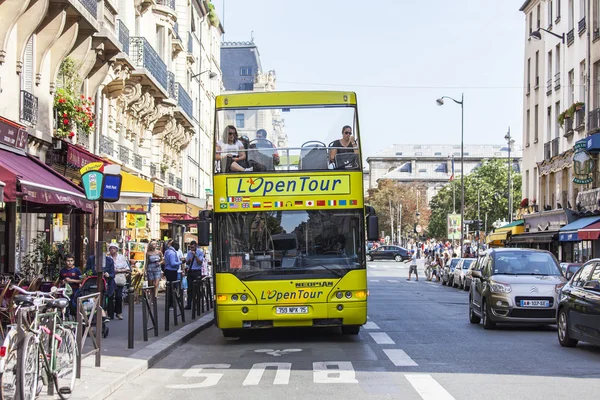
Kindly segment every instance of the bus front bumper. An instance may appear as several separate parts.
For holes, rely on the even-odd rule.
[[[354,302],[298,304],[239,305],[218,305],[216,309],[218,327],[222,329],[239,329],[244,328],[248,329],[280,327],[311,326],[327,326],[362,325],[366,323],[367,305],[366,301],[352,301]],[[307,313],[299,314],[277,314],[278,307],[308,307]]]

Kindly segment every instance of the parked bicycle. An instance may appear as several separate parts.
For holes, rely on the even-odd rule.
[[[55,386],[58,395],[63,399],[69,398],[73,390],[77,365],[76,323],[65,320],[67,308],[69,303],[68,290],[53,288],[52,293],[36,292],[29,292],[17,286],[10,288],[22,294],[15,296],[15,302],[18,306],[17,314],[21,324],[11,324],[0,352],[0,365],[1,393],[3,399],[19,398],[25,400],[33,399],[39,395],[43,386],[51,384]],[[19,325],[25,331],[19,354],[17,350]]]

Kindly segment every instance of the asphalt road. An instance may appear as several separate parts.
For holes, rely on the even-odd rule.
[[[202,398],[217,399],[294,399],[298,398],[442,400],[457,399],[579,399],[598,399],[600,391],[600,348],[580,343],[575,349],[565,349],[558,344],[555,327],[501,327],[493,331],[484,331],[481,325],[473,325],[468,322],[467,310],[468,296],[465,292],[425,281],[423,275],[419,282],[406,282],[408,267],[405,263],[373,262],[369,264],[369,320],[358,336],[343,336],[335,329],[308,329],[264,331],[249,334],[239,339],[224,339],[219,329],[213,327],[203,332],[136,379],[122,386],[110,399],[154,399],[175,398],[182,400]]]

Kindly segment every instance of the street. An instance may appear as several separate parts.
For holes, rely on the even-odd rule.
[[[600,385],[600,348],[580,343],[574,350],[559,346],[555,327],[500,327],[494,331],[484,331],[481,325],[471,325],[467,318],[468,293],[425,281],[422,273],[419,282],[407,282],[408,264],[391,262],[369,262],[369,320],[358,336],[342,336],[337,329],[254,331],[241,338],[225,339],[214,326],[201,333],[134,380],[124,385],[109,398],[151,399],[172,398],[184,399],[207,398],[215,399],[264,398],[318,398],[413,399],[514,399],[597,399]]]

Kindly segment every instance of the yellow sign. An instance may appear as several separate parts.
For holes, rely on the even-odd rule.
[[[131,229],[135,228],[135,223],[136,219],[135,218],[136,214],[134,214],[128,213],[126,217],[126,227]]]
[[[146,221],[147,219],[145,214],[138,214],[128,213],[126,218],[126,224],[127,228],[131,229],[138,228],[146,228]]]
[[[262,197],[269,196],[293,196],[304,195],[308,196],[321,195],[344,195],[350,193],[350,175],[326,175],[322,176],[306,175],[280,175],[278,176],[252,177],[244,176],[231,178],[227,178],[227,196],[258,196]]]
[[[104,166],[104,162],[92,162],[87,164],[80,169],[80,174],[82,175],[89,171],[97,171],[101,170]]]

